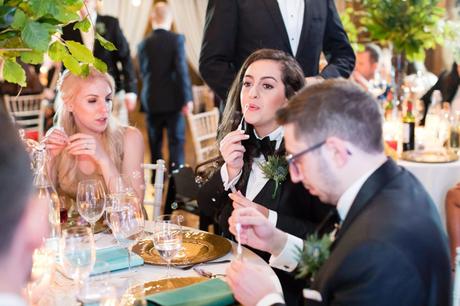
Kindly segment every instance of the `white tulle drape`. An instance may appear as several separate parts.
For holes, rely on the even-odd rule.
[[[124,34],[129,43],[132,57],[135,57],[137,50],[137,46],[144,37],[145,32],[149,22],[149,15],[151,11],[153,0],[140,0],[138,6],[133,5],[133,2],[129,0],[107,0],[103,2],[103,6],[100,11],[101,14],[114,16],[118,18]]]
[[[208,0],[169,0],[168,2],[172,9],[174,16],[175,28],[177,32],[185,35],[186,39],[186,49],[187,57],[192,68],[198,73],[198,66],[199,56],[203,34],[203,32],[205,21],[205,17]]]

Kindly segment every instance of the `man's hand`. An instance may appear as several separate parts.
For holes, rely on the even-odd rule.
[[[189,114],[193,112],[193,101],[188,101],[182,108],[181,112],[185,115]]]
[[[287,234],[280,230],[270,223],[270,221],[253,207],[251,207],[234,210],[229,220],[229,228],[231,233],[237,236],[236,229],[236,224],[240,223],[242,227],[240,234],[241,243],[263,251],[269,252],[273,255],[278,256],[285,246],[287,239]]]
[[[269,209],[265,207],[264,206],[251,201],[242,195],[240,191],[236,193],[229,194],[229,196],[233,201],[233,208],[236,209],[248,207],[252,207],[256,209],[263,215],[267,218],[268,218],[269,214]]]
[[[124,98],[124,102],[129,112],[134,111],[136,107],[137,99],[137,94],[135,93],[126,93]]]
[[[235,297],[242,305],[256,305],[262,298],[271,293],[277,293],[276,286],[270,277],[267,277],[267,272],[262,270],[264,268],[238,260],[233,260],[226,271],[228,284],[232,290]]]

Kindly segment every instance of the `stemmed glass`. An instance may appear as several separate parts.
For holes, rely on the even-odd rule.
[[[91,226],[91,230],[94,235],[94,230],[95,224],[101,217],[104,211],[106,204],[106,198],[104,188],[101,181],[94,179],[84,180],[79,182],[77,192],[77,209],[79,213]]]
[[[130,193],[134,194],[134,191],[131,176],[126,174],[122,174],[111,177],[109,181],[109,190],[110,194],[115,194]]]
[[[143,210],[138,198],[132,194],[126,193],[120,193],[118,194],[112,194],[110,198],[108,207],[106,209],[106,218],[110,228],[119,245],[127,249],[128,255],[128,268],[131,269],[131,257],[130,248],[135,242],[143,237],[145,222]]]
[[[95,243],[93,234],[90,228],[83,226],[75,226],[63,230],[60,248],[60,255],[63,269],[66,275],[77,281],[76,282],[79,289],[81,282],[89,276],[94,266],[96,259]]]
[[[157,216],[154,220],[154,228],[152,236],[155,249],[157,250],[160,255],[167,263],[167,271],[166,278],[170,278],[170,271],[171,261],[174,256],[181,250],[182,246],[182,228],[181,223],[184,218],[180,215],[163,215]]]

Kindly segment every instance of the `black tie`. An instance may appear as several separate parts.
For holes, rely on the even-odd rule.
[[[269,156],[274,154],[276,146],[276,140],[270,141],[270,138],[267,136],[262,139],[258,139],[253,133],[250,137],[246,146],[246,150],[247,149],[249,154],[254,158],[256,158],[260,156],[262,153],[267,161]]]

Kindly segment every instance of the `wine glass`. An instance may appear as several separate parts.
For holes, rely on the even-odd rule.
[[[76,282],[79,289],[81,282],[89,276],[95,264],[96,258],[95,243],[93,234],[90,228],[83,226],[75,226],[63,230],[60,248],[60,254],[62,266],[65,273],[68,277],[72,277]]]
[[[123,247],[127,249],[128,255],[128,268],[131,269],[131,257],[130,248],[135,242],[143,237],[145,222],[143,210],[138,198],[132,194],[124,193],[119,194],[113,194],[110,198],[108,207],[106,209],[106,218],[114,236],[119,244]]]
[[[79,213],[91,226],[92,234],[94,231],[95,223],[99,220],[103,213],[105,208],[106,202],[106,198],[104,188],[101,181],[94,179],[84,180],[79,182],[77,192],[77,209]]]
[[[170,273],[171,259],[181,250],[182,246],[182,230],[181,223],[184,218],[180,215],[163,215],[157,216],[154,220],[154,228],[152,236],[154,245],[155,248],[160,255],[167,263],[167,271],[166,278],[169,278],[171,274]]]
[[[111,177],[109,181],[109,190],[110,194],[134,193],[133,184],[131,176],[126,174],[122,174]]]

